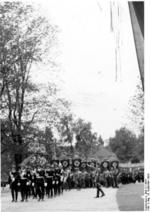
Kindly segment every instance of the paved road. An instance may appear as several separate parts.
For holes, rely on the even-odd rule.
[[[144,183],[137,183],[135,184],[131,183],[133,184],[123,185],[119,188],[119,189],[117,193],[117,199],[119,210],[124,211],[143,211],[144,209]]]
[[[104,188],[104,191],[107,195],[102,198],[94,198],[96,193],[96,189],[82,189],[79,191],[77,190],[65,191],[63,195],[50,199],[44,198],[46,199],[42,202],[37,202],[37,200],[29,199],[29,201],[27,202],[20,202],[20,194],[19,197],[19,201],[16,203],[12,203],[10,193],[2,193],[1,199],[2,207],[1,206],[2,212],[39,212],[60,211],[107,211],[112,210],[119,211],[116,198],[117,189],[108,188]]]

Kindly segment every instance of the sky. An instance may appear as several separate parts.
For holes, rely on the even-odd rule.
[[[58,34],[58,43],[54,57],[60,65],[59,70],[53,73],[51,73],[49,66],[42,66],[34,71],[34,80],[39,83],[45,83],[50,82],[53,80],[58,83],[61,89],[59,95],[69,100],[72,104],[72,110],[75,115],[88,121],[92,122],[93,130],[102,136],[103,140],[115,135],[114,134],[115,130],[116,130],[123,126],[134,129],[131,125],[127,115],[128,111],[128,103],[130,98],[134,95],[137,84],[139,80],[139,72],[135,49],[127,1],[116,2],[112,3],[113,25],[114,30],[111,31],[110,22],[110,1],[90,0],[38,0],[35,4],[39,3],[41,12],[54,24],[57,25],[60,30]],[[119,36],[119,40],[117,74],[117,81],[116,78],[116,60],[115,56],[116,36]],[[119,8],[119,19],[118,16],[118,6]]]

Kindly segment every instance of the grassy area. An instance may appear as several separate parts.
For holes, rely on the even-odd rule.
[[[122,185],[119,189],[117,193],[117,200],[119,207],[120,210],[123,211],[143,211],[144,209],[144,198],[141,197],[144,195],[144,184],[142,183],[137,183],[135,184]]]

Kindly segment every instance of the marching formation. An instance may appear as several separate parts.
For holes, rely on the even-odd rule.
[[[9,176],[8,182],[10,186],[12,197],[12,202],[18,202],[18,195],[20,192],[21,200],[22,202],[26,201],[30,198],[35,199],[38,201],[42,201],[46,198],[53,198],[62,194],[64,190],[68,191],[72,189],[91,188],[97,188],[97,198],[101,192],[101,197],[105,195],[102,189],[102,186],[107,187],[118,188],[119,183],[125,184],[130,183],[136,182],[136,180],[143,181],[144,177],[142,174],[136,173],[131,172],[119,169],[118,162],[115,161],[110,165],[108,161],[101,162],[101,167],[87,166],[87,164],[81,167],[79,162],[80,161],[76,160],[73,168],[66,162],[60,166],[60,165],[56,163],[52,165],[48,164],[44,169],[40,166],[36,168],[22,166],[16,170],[15,166],[13,166]]]
[[[21,168],[17,171],[16,171],[15,167],[13,167],[8,180],[10,185],[12,197],[12,202],[17,202],[18,198],[18,194],[20,191],[21,197],[21,201],[28,201],[28,199],[32,197],[34,199],[35,197],[38,201],[42,200],[43,201],[45,196],[49,197],[47,198],[53,197],[57,195],[60,195],[63,191],[63,187],[62,182],[63,184],[62,174],[62,170],[60,169],[52,169],[48,167],[46,170],[39,168],[36,169],[26,168],[25,167]]]

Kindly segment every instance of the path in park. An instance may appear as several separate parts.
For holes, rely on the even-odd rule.
[[[17,203],[11,202],[11,198],[10,193],[2,193],[1,199],[2,207],[1,205],[2,212],[38,212],[59,211],[107,211],[112,210],[119,211],[116,198],[116,194],[118,189],[106,188],[103,189],[106,194],[107,195],[102,198],[94,198],[96,194],[96,189],[86,189],[76,190],[76,189],[69,191],[65,191],[63,195],[50,199],[45,198],[44,202],[39,202],[36,200],[31,199],[30,198],[28,202],[20,202],[20,194],[19,196],[19,200]]]

